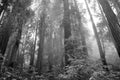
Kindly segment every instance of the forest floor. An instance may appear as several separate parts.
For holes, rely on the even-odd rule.
[[[25,69],[22,69],[22,70],[19,68],[4,67],[1,73],[0,74],[0,80],[120,80],[120,71],[114,70],[113,71],[112,65],[108,65],[109,71],[107,71],[103,70],[103,66],[100,61],[101,60],[95,61],[91,61],[87,59],[82,60],[76,59],[72,61],[70,65],[67,66],[63,69],[62,69],[59,67],[58,66],[54,67],[52,71],[41,74],[43,75],[38,75],[38,73],[34,71]]]

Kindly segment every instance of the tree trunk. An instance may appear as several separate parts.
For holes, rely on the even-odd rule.
[[[1,39],[0,40],[0,49],[2,54],[4,55],[7,45],[9,38],[12,32],[13,26],[12,27],[13,21],[12,23],[11,19],[14,19],[15,22],[15,17],[14,17],[11,15],[15,13],[8,13],[8,15],[4,17],[6,18],[5,22],[4,20],[1,26],[0,35]],[[9,26],[9,27],[8,28],[8,26]]]
[[[49,67],[49,71],[52,71],[53,63],[53,54],[54,56],[53,51],[53,37],[52,36],[53,32],[53,28],[54,27],[50,26],[51,27],[49,35],[49,42],[48,46],[49,44],[49,48],[48,61]]]
[[[65,36],[64,34],[66,40],[67,39],[71,36],[71,28],[70,21],[70,17],[69,4],[68,0],[63,0],[64,10],[64,15],[63,22],[64,30]]]
[[[46,26],[45,19],[46,15],[45,10],[46,10],[44,5],[44,8],[42,12],[40,21],[39,26],[39,40],[40,38],[39,45],[38,53],[37,60],[37,65],[38,73],[41,74],[42,70],[42,62],[43,58],[42,60],[43,56],[44,42],[45,34]]]
[[[7,66],[11,63],[12,63],[12,60],[16,59],[15,58],[15,55],[18,47],[17,46],[17,38],[18,34],[17,36],[18,32],[14,32],[11,36],[8,42],[8,43],[5,53],[5,58],[4,65]],[[16,48],[16,49],[15,50],[15,48]],[[14,58],[14,59],[13,59],[13,58]]]
[[[8,42],[7,45],[5,52],[5,57],[4,64],[7,66],[16,60],[17,54],[16,53],[18,49],[21,37],[22,29],[23,24],[27,21],[28,17],[31,17],[29,16],[26,14],[24,13],[28,12],[26,13],[30,13],[29,10],[27,10],[22,8],[24,7],[25,9],[26,7],[27,6],[23,5],[24,3],[25,2],[16,1],[14,4],[13,11],[9,16],[8,14],[9,17],[7,21],[9,22],[7,23],[9,24],[5,25],[6,29],[7,27],[10,35],[11,32],[11,36],[9,38],[9,36],[5,38],[8,38]],[[7,26],[11,25],[10,26],[10,28]],[[15,19],[12,21],[10,20]],[[23,7],[20,7],[22,6],[23,6]],[[11,28],[12,26],[12,30]],[[9,30],[10,29],[10,31]]]
[[[35,54],[36,50],[35,52],[36,45],[37,35],[37,26],[36,28],[35,39],[34,44],[32,48],[31,57],[30,61],[30,65],[31,67],[34,66],[34,62]]]
[[[10,35],[9,35],[9,31],[6,30],[6,31],[1,34],[1,40],[0,40],[0,49],[2,54],[4,55],[6,49],[9,38]],[[5,33],[5,32],[7,32]],[[5,34],[5,35],[4,35]]]
[[[118,20],[116,16],[112,10],[107,0],[98,0],[98,1],[100,4],[103,10],[103,12],[104,12],[109,25],[109,27],[111,31],[114,41],[115,46],[117,50],[119,56],[120,58],[120,26]]]
[[[62,24],[64,28],[64,37],[65,41],[64,44],[66,45],[67,41],[66,43],[67,39],[69,39],[69,38],[71,35],[71,30],[70,17],[69,4],[68,0],[63,0],[64,9],[64,13],[63,22]],[[66,46],[65,48],[65,65],[67,65],[69,63],[67,54],[66,53]]]
[[[97,31],[93,18],[89,8],[88,5],[87,1],[85,0],[85,3],[87,7],[88,12],[90,16],[91,21],[93,26],[93,28],[97,42],[100,54],[101,59],[104,66],[107,66],[107,64],[104,51],[103,50],[99,36],[97,32]],[[103,67],[104,69],[108,71],[108,68],[107,67]]]
[[[2,22],[1,28],[2,28],[1,31],[2,36],[1,34],[0,47],[1,52],[4,56],[6,50],[9,39],[12,33],[12,31],[16,26],[15,27],[16,23],[16,15],[17,17],[16,12],[17,14],[16,9],[16,5],[15,4],[17,3],[14,3],[13,10],[12,12],[7,12],[7,15],[5,17],[4,22],[3,19],[1,23],[0,21],[1,24]],[[3,4],[8,4],[8,0],[2,0],[3,2]],[[3,17],[5,12],[5,10],[3,13]],[[3,8],[3,10],[4,10],[4,9]],[[8,26],[9,26],[9,27],[8,28]]]

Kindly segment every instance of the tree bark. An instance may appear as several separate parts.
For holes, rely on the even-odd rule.
[[[41,74],[42,72],[42,64],[43,60],[42,62],[43,58],[43,54],[44,44],[45,35],[46,25],[45,21],[46,13],[45,2],[43,3],[44,7],[44,8],[42,12],[40,21],[39,26],[39,40],[40,38],[39,45],[38,53],[37,60],[37,66],[36,64],[38,71],[38,73]]]
[[[4,20],[1,26],[0,35],[1,39],[0,40],[0,49],[2,54],[4,55],[7,45],[9,38],[12,32],[13,26],[12,27],[13,23],[15,20],[15,17],[11,16],[15,13],[8,13],[8,15],[4,17],[6,18],[5,21]],[[11,21],[13,18],[14,20],[13,22]],[[9,27],[8,28],[8,26],[9,26]]]
[[[37,35],[37,26],[36,28],[35,39],[34,44],[32,48],[31,57],[30,61],[30,65],[31,67],[34,66],[34,62],[35,54],[36,50],[35,52],[36,45]]]
[[[54,56],[53,51],[53,37],[52,36],[53,32],[53,28],[54,27],[50,26],[51,28],[49,34],[49,42],[48,46],[49,44],[49,48],[48,61],[49,67],[49,71],[52,71],[53,63],[53,54]]]
[[[15,55],[17,51],[18,45],[17,41],[18,33],[19,32],[14,32],[11,36],[8,42],[8,43],[5,53],[5,57],[4,64],[5,66],[9,66],[13,61],[14,63],[15,57],[17,55]]]
[[[7,16],[9,16],[8,20],[8,24],[4,26],[7,28],[8,28],[9,33],[6,34],[9,34],[9,36],[5,38],[9,39],[8,40],[8,44],[6,40],[7,46],[5,52],[5,57],[4,64],[7,66],[16,60],[17,54],[16,55],[19,46],[21,37],[22,29],[23,24],[27,21],[28,17],[30,17],[30,14],[29,16],[26,14],[24,13],[30,13],[30,11],[28,10],[23,9],[23,7],[26,8],[26,5],[22,5],[25,3],[23,2],[16,1],[14,4],[13,11],[10,15]],[[11,25],[9,26],[13,28],[12,29],[7,26]],[[10,21],[13,19],[14,19],[14,21]],[[11,32],[11,36],[10,37],[10,32]]]
[[[64,28],[64,36],[65,42],[64,40],[64,44],[65,46],[67,42],[67,38],[68,40],[71,35],[71,28],[70,19],[70,15],[69,4],[68,0],[63,0],[64,10],[64,15],[62,24]],[[65,48],[65,65],[67,65],[69,63],[68,58],[68,56],[66,52],[66,46]]]
[[[69,4],[68,0],[63,0],[64,10],[64,16],[63,20],[64,32],[65,36],[64,34],[66,40],[67,39],[71,36],[71,28],[70,19],[70,15]]]
[[[88,5],[87,1],[85,0],[85,3],[87,7],[88,12],[90,16],[91,22],[93,26],[93,28],[97,42],[100,54],[101,60],[104,66],[107,66],[107,64],[104,51],[103,50],[99,36],[97,32],[97,31],[93,18],[89,8]],[[102,68],[108,71],[108,68],[106,67],[104,67]]]
[[[112,34],[115,46],[117,50],[117,51],[120,58],[120,26],[118,20],[116,16],[112,10],[107,0],[98,0],[98,1],[100,4],[103,10],[103,12],[104,12],[109,25],[110,30]]]

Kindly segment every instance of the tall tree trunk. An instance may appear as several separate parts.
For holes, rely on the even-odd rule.
[[[0,49],[2,54],[4,55],[7,45],[9,38],[12,32],[13,26],[12,27],[13,23],[11,20],[12,19],[16,20],[15,19],[15,17],[11,16],[15,13],[8,13],[8,15],[4,17],[6,18],[5,21],[1,21],[3,22],[1,26],[0,35],[1,39],[0,40]],[[8,26],[9,26],[9,27],[8,28]]]
[[[2,29],[0,31],[1,32],[1,35],[0,35],[1,39],[0,39],[0,50],[1,50],[1,52],[4,55],[11,32],[12,27],[11,27],[11,23],[9,24],[10,21],[14,19],[11,19],[11,16],[13,14],[13,12],[12,13],[10,12],[7,9],[8,6],[9,6],[10,1],[9,0],[1,0],[1,4],[0,4],[0,16],[2,17],[0,18],[0,28]],[[7,15],[4,15],[5,13],[7,13]],[[14,3],[11,1],[11,3]],[[6,20],[7,18],[8,20]],[[1,4],[3,4],[1,5]],[[12,7],[14,7],[12,6]],[[5,17],[5,18],[4,17]],[[14,22],[14,21],[13,21]],[[8,24],[9,24],[9,25]],[[8,27],[9,26],[9,27]]]
[[[0,49],[1,49],[1,52],[4,55],[7,47],[7,44],[8,44],[9,39],[12,33],[12,30],[15,26],[14,24],[17,24],[15,22],[16,19],[15,18],[16,17],[16,5],[15,5],[15,2],[13,8],[14,10],[12,12],[10,12],[8,10],[7,15],[5,17],[4,21],[2,20],[0,21],[0,23],[2,23],[1,27],[2,29],[1,29],[1,33],[2,35],[1,35],[1,40],[0,40]],[[3,4],[8,4],[8,0],[2,0],[3,1]],[[3,16],[2,17],[4,16],[5,10],[4,9],[1,10],[2,12],[1,13],[3,12]],[[13,16],[13,15],[15,15]],[[3,5],[4,6],[4,5]],[[7,6],[6,6],[7,7]],[[3,11],[2,10],[3,10]],[[13,25],[14,25],[14,26]],[[8,27],[9,26],[9,27]]]
[[[7,45],[5,52],[5,59],[3,63],[5,63],[3,64],[7,66],[16,60],[17,53],[16,55],[16,53],[18,49],[21,37],[23,23],[24,24],[27,20],[29,16],[30,17],[30,15],[28,16],[26,13],[26,12],[29,13],[31,12],[28,10],[26,10],[26,5],[22,5],[25,3],[23,2],[17,1],[14,3],[13,12],[10,14],[13,16],[8,15],[11,17],[9,19],[8,17],[8,22],[13,29],[12,29],[14,32],[11,31],[12,35],[9,37],[7,38],[9,39]],[[10,19],[14,19],[14,23],[10,20]],[[8,25],[9,24],[5,25],[8,26]],[[21,7],[22,6],[24,7]],[[18,10],[19,9],[21,10]]]
[[[7,66],[13,62],[15,62],[17,55],[18,54],[16,54],[18,49],[21,37],[22,29],[22,24],[24,23],[20,23],[23,21],[21,21],[23,19],[18,20],[18,25],[16,25],[20,27],[17,27],[16,31],[13,33],[9,39],[5,53],[5,65]],[[19,19],[20,15],[18,18]],[[20,22],[19,22],[19,21],[20,21]]]
[[[64,10],[64,15],[63,22],[64,30],[65,36],[64,34],[66,40],[67,39],[71,36],[71,28],[70,19],[70,15],[69,4],[68,0],[63,0]]]
[[[39,34],[40,36],[39,37],[40,39],[38,53],[37,62],[37,66],[39,74],[41,74],[42,68],[42,62],[43,52],[44,46],[43,48],[44,44],[44,40],[45,30],[45,15],[43,13],[42,17],[43,16],[41,19],[41,20],[39,28]]]
[[[18,34],[17,36],[18,32],[14,32],[11,36],[8,42],[8,43],[5,53],[5,58],[4,65],[7,66],[13,61],[11,60],[15,60],[11,58],[15,57],[16,51],[18,49],[14,49],[18,47],[16,46],[17,42],[17,38]],[[14,52],[14,50],[15,50],[15,51]]]
[[[71,30],[70,17],[69,4],[68,0],[63,0],[64,10],[64,12],[63,23],[62,22],[64,29],[64,37],[65,41],[64,43],[66,46],[67,41],[67,38],[68,40],[71,35]],[[65,48],[65,64],[66,66],[69,62],[68,59],[68,55],[66,53],[66,47]]]
[[[104,21],[104,20],[108,29],[108,34],[109,34],[110,38],[114,42],[113,36],[113,37],[106,18],[105,18],[104,12],[103,12],[102,8],[99,3],[98,4],[101,14]],[[105,47],[105,44],[104,47]],[[98,1],[97,1],[98,2]],[[102,33],[102,32],[101,32]],[[104,40],[103,41],[104,41]],[[104,43],[103,43],[104,44]]]
[[[53,36],[52,38],[53,32],[53,28],[54,27],[50,26],[51,27],[49,35],[49,41],[50,41],[48,45],[49,45],[49,49],[48,60],[49,67],[49,71],[52,71],[53,63],[53,54],[54,56],[53,51]]]
[[[0,48],[2,54],[4,55],[7,46],[7,43],[8,43],[9,37],[11,35],[9,34],[10,30],[8,29],[7,30],[1,33]],[[6,33],[5,32],[6,32]],[[5,35],[4,34],[5,34]]]
[[[43,8],[44,8],[42,12],[40,21],[39,26],[39,39],[40,37],[39,46],[37,60],[37,66],[36,64],[38,71],[38,73],[41,74],[42,70],[42,64],[43,60],[42,62],[43,58],[42,60],[43,56],[44,43],[45,35],[46,25],[45,21],[46,15],[46,7],[45,9],[46,5],[45,7],[46,2],[43,0]]]
[[[36,28],[35,39],[34,44],[32,48],[31,56],[30,61],[30,65],[31,67],[34,66],[34,62],[35,54],[36,50],[35,52],[36,45],[37,35],[37,26]]]
[[[114,39],[114,43],[118,53],[118,54],[120,58],[120,26],[118,20],[116,16],[112,10],[107,0],[98,0],[98,1],[100,4],[103,10],[103,12],[104,12],[109,25],[110,30]]]
[[[89,8],[88,5],[87,1],[85,0],[85,1],[89,15],[90,15],[91,23],[92,21],[93,28],[97,42],[100,54],[101,59],[104,66],[107,66],[107,64],[104,51],[103,50],[99,36],[97,32],[97,31],[93,18]],[[108,71],[108,68],[107,67],[103,67],[104,69]]]

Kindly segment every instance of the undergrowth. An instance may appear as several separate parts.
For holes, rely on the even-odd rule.
[[[22,69],[22,72],[21,70],[20,72],[21,68],[16,68],[18,69],[5,67],[4,68],[0,74],[0,80],[120,80],[120,72],[118,71],[114,71],[113,69],[114,67],[112,65],[104,66],[109,68],[109,71],[107,71],[103,70],[103,66],[100,59],[96,61],[91,61],[93,60],[89,59],[88,55],[86,54],[81,53],[81,49],[83,48],[80,48],[80,44],[82,44],[78,41],[80,40],[69,40],[67,43],[66,47],[67,51],[66,52],[69,57],[70,64],[62,68],[61,67],[60,65],[54,65],[51,71],[49,72],[43,73],[42,75],[38,75],[37,71],[35,71],[34,66],[32,70],[28,70]]]

